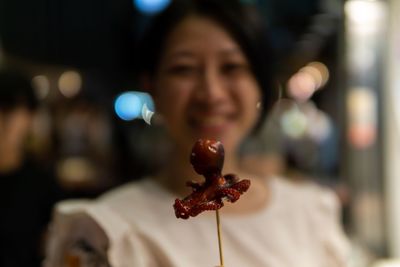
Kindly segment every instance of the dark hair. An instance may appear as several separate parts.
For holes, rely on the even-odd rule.
[[[10,111],[15,108],[19,106],[24,106],[33,111],[38,105],[38,101],[34,92],[34,90],[28,78],[18,72],[13,70],[0,70],[0,111]]]
[[[148,29],[144,33],[142,41],[139,47],[138,63],[137,70],[139,74],[146,73],[152,75],[155,73],[162,53],[163,52],[166,39],[175,26],[185,18],[191,15],[197,15],[209,18],[223,27],[239,45],[249,61],[253,72],[262,90],[262,114],[258,127],[265,117],[267,111],[275,100],[276,93],[272,81],[272,66],[274,65],[273,54],[270,44],[267,40],[267,31],[265,26],[254,6],[248,5],[244,5],[235,0],[174,0],[167,9],[154,18]]]

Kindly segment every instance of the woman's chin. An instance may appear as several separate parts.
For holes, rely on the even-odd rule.
[[[199,139],[201,138],[204,139],[210,139],[214,140],[219,141],[223,144],[225,151],[231,151],[234,149],[231,149],[237,145],[237,137],[233,136],[235,135],[235,131],[228,130],[221,128],[204,128],[202,129],[198,129],[194,131],[193,143]]]
[[[224,123],[226,124],[210,125],[204,125],[193,127],[193,131],[195,135],[201,138],[215,139],[216,140],[223,141],[220,139],[222,139],[226,136],[228,136],[230,131],[231,131],[232,125],[228,123]]]

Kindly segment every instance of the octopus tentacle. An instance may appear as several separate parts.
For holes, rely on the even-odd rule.
[[[234,174],[229,174],[222,176],[221,172],[224,160],[224,150],[222,144],[217,141],[200,139],[195,144],[192,151],[190,160],[195,171],[199,174],[205,176],[205,182],[201,183],[193,181],[189,181],[185,184],[192,188],[192,193],[182,200],[176,198],[174,206],[176,217],[185,219],[196,216],[200,213],[207,210],[217,210],[224,206],[223,199],[231,202],[235,202],[240,198],[241,194],[247,191],[250,185],[250,180],[240,180],[238,176]]]
[[[229,201],[233,203],[239,199],[241,194],[236,190],[232,188],[220,188],[218,191],[218,197],[222,198],[226,198]]]
[[[248,180],[242,180],[232,185],[231,188],[238,191],[241,194],[247,191],[250,186],[250,181]]]
[[[215,200],[217,201],[212,201],[204,203],[202,203],[193,207],[190,211],[190,216],[194,217],[198,215],[200,213],[204,211],[211,210],[215,210],[220,209],[224,205],[222,201],[219,201]]]

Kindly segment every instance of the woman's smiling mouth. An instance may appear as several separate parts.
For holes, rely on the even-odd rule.
[[[203,117],[189,117],[189,125],[199,136],[212,137],[218,137],[229,129],[233,123],[236,117],[232,112],[228,114],[215,114]]]

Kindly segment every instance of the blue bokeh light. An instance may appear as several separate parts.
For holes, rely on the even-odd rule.
[[[132,120],[139,117],[141,113],[142,107],[142,102],[140,98],[133,92],[125,92],[118,96],[115,102],[114,107],[115,111],[119,118],[120,118],[127,121]]]
[[[168,6],[171,0],[133,0],[135,7],[141,12],[147,14],[155,14],[162,11],[164,9]]]
[[[144,111],[145,115],[148,111],[154,112],[155,108],[154,103],[152,97],[148,93],[136,91],[128,91],[119,95],[116,99],[114,105],[114,109],[118,117],[124,120],[128,121],[136,119],[144,119],[142,114]],[[145,110],[142,106],[146,105]]]
[[[144,104],[146,104],[148,109],[152,111],[156,110],[155,109],[154,103],[152,98],[148,93],[136,91],[134,92],[133,93],[140,99],[141,103],[141,110]],[[140,113],[139,117],[142,118],[142,113]]]

